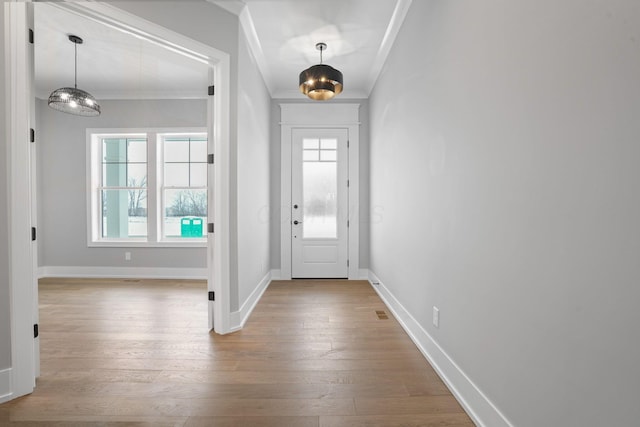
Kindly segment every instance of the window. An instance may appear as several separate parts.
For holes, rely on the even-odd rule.
[[[161,136],[163,151],[163,183],[162,188],[163,210],[163,238],[182,238],[203,237],[205,231],[203,226],[206,222],[207,210],[207,140],[205,135],[186,135],[182,136],[165,135]]]
[[[179,131],[109,132],[89,131],[88,173],[89,177],[89,246],[182,246],[203,245],[206,241],[207,198],[207,134],[201,130]]]

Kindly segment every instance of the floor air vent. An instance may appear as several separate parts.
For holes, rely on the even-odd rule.
[[[379,320],[385,320],[389,319],[389,318],[385,311],[380,310],[376,310],[376,315],[377,315]]]

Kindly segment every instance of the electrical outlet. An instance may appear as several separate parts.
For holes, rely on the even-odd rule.
[[[130,261],[131,259],[131,252],[125,252],[125,259],[126,261]]]
[[[434,327],[439,328],[439,309],[435,306],[433,306],[432,321]]]

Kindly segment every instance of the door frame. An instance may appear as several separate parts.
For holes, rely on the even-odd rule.
[[[9,278],[12,364],[9,373],[9,385],[0,384],[0,391],[9,389],[7,394],[0,395],[0,403],[33,392],[38,368],[35,363],[38,349],[34,342],[34,325],[38,287],[24,286],[24,283],[37,283],[36,250],[30,239],[31,216],[33,195],[30,182],[32,165],[30,159],[29,128],[36,128],[32,122],[35,94],[30,76],[33,70],[33,64],[28,55],[32,48],[28,40],[29,29],[33,28],[32,19],[33,2],[26,0],[11,0],[2,4],[5,9],[5,79],[0,84],[5,84],[7,115],[7,186],[9,207]],[[208,262],[208,285],[215,287],[216,301],[209,303],[215,332],[222,334],[230,332],[230,143],[230,58],[229,54],[104,3],[86,2],[63,2],[54,5],[82,16],[134,34],[151,42],[200,59],[209,64],[216,89],[216,95],[208,98],[208,130],[215,140],[214,195],[213,218],[216,224],[216,232],[209,240],[208,254],[214,259]],[[0,380],[4,381],[7,376],[3,375]]]
[[[348,193],[348,217],[349,221],[348,240],[348,279],[353,280],[359,279],[359,229],[360,225],[359,170],[359,103],[330,103],[326,104],[308,103],[281,103],[281,166],[280,241],[281,246],[280,275],[281,280],[291,280],[292,276],[291,269],[291,238],[292,226],[291,211],[292,133],[293,129],[339,128],[348,130],[348,178],[349,182]]]

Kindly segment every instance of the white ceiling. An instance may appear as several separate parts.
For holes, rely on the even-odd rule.
[[[370,92],[407,10],[411,0],[208,0],[239,16],[272,98],[301,98],[298,88],[298,74],[304,69],[319,62],[319,52],[315,47],[316,42],[326,42],[329,48],[323,54],[324,62],[342,71],[344,76],[344,90],[341,98],[367,98]],[[45,100],[51,91],[60,87],[73,85],[73,44],[68,39],[69,33],[83,37],[84,43],[78,46],[78,87],[91,93],[98,99],[139,99],[194,98],[204,97],[203,88],[207,87],[207,66],[201,63],[120,31],[77,15],[52,3],[36,2],[35,6],[36,46],[35,55],[36,94]]]
[[[208,69],[207,65],[121,31],[78,15],[59,7],[54,3],[39,3],[35,4],[35,76],[37,97],[46,99],[53,90],[65,86],[74,86],[74,45],[67,36],[74,33],[85,41],[78,46],[78,87],[89,92],[98,99],[180,99],[205,97],[208,78]]]

